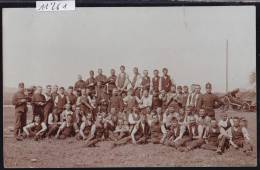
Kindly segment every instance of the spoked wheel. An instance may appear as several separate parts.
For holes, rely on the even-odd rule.
[[[250,107],[248,103],[243,103],[242,106],[241,110],[244,112],[245,112],[249,111]]]

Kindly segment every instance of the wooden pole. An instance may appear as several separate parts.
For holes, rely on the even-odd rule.
[[[228,58],[229,60],[228,53],[228,40],[226,40],[226,94],[228,91],[228,67],[229,63],[227,62],[229,62]]]

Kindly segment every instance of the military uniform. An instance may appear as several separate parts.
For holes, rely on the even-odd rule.
[[[14,131],[14,135],[16,138],[19,134],[19,132],[22,133],[23,129],[22,129],[26,124],[27,113],[28,109],[27,106],[27,102],[21,102],[21,99],[26,99],[24,92],[16,92],[13,97],[12,100],[12,104],[15,105],[15,120]]]
[[[155,91],[159,91],[160,79],[160,78],[161,77],[157,76],[152,78],[152,83],[151,81],[152,85],[152,90]]]
[[[47,126],[48,118],[49,115],[52,111],[53,107],[54,103],[53,105],[53,100],[51,94],[47,94],[47,92],[45,95],[46,103],[44,107],[44,119],[43,120],[46,124]]]
[[[150,89],[150,85],[151,81],[149,76],[145,77],[143,77],[141,83],[142,88],[143,92],[144,90],[148,90],[149,93]]]
[[[44,118],[44,105],[40,105],[39,102],[45,103],[46,101],[45,96],[41,94],[35,93],[32,97],[32,105],[34,106],[33,115],[33,119],[34,121],[34,116],[37,115],[39,115],[42,121]]]
[[[159,90],[166,90],[164,91],[169,92],[173,83],[172,82],[169,75],[165,75],[167,76],[162,76],[161,79],[161,89]]]
[[[111,97],[112,96],[112,92],[114,88],[118,88],[116,86],[116,82],[117,76],[115,75],[110,75],[112,76],[108,77],[108,89],[107,87],[109,97]]]
[[[221,105],[224,103],[215,95],[211,93],[207,93],[203,95],[202,95],[200,99],[199,98],[198,108],[204,108],[208,116],[212,118],[215,118],[215,113],[214,109],[216,108],[216,104],[214,103],[219,103]],[[206,88],[211,88],[211,84],[209,83],[207,83],[206,86]]]
[[[90,92],[94,94],[95,92],[95,87],[97,82],[94,77],[91,77],[87,79],[85,83],[86,83],[86,88],[90,90]]]
[[[82,89],[86,88],[86,82],[85,84],[84,80],[79,80],[75,83],[74,88],[75,90],[80,91]]]
[[[220,139],[218,138],[220,134],[220,129],[219,127],[213,128],[214,127],[209,127],[207,130],[206,135],[207,139],[207,143],[202,145],[201,148],[208,150],[210,150],[217,151],[218,149],[222,152],[223,152],[228,143],[228,141],[226,137],[224,136],[223,135]]]

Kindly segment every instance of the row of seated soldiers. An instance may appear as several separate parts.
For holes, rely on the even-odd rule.
[[[208,116],[214,118],[215,114],[214,110],[217,106],[217,104],[222,104],[222,103],[217,96],[211,93],[211,83],[206,83],[206,93],[202,94],[200,91],[200,85],[192,86],[190,94],[187,86],[178,86],[176,91],[176,85],[171,85],[168,92],[164,90],[160,91],[150,91],[146,89],[142,90],[139,98],[135,89],[131,88],[126,92],[116,88],[112,89],[112,95],[104,96],[99,100],[98,95],[89,89],[85,88],[80,89],[80,93],[71,86],[65,91],[64,87],[53,86],[53,88],[47,84],[45,93],[42,93],[42,87],[39,85],[29,98],[24,87],[24,83],[20,83],[18,87],[18,92],[14,94],[12,102],[15,107],[15,128],[14,132],[15,138],[19,140],[19,134],[23,131],[22,127],[24,127],[27,121],[27,110],[28,112],[27,104],[29,101],[32,106],[33,120],[34,120],[35,115],[40,115],[41,120],[48,124],[49,113],[53,113],[55,107],[55,112],[60,122],[60,116],[64,110],[66,104],[70,104],[73,111],[78,106],[83,113],[92,113],[94,120],[96,117],[98,112],[104,112],[106,113],[111,112],[111,108],[115,108],[115,113],[123,113],[128,112],[135,107],[139,107],[141,114],[147,114],[153,111],[157,111],[158,108],[165,112],[168,107],[173,107],[176,112],[179,112],[179,109],[184,108],[188,106],[193,108],[197,113],[201,107],[205,110]]]
[[[214,118],[209,117],[202,107],[197,113],[191,106],[185,108],[181,108],[177,111],[173,106],[169,106],[163,113],[159,106],[156,110],[152,110],[142,113],[139,107],[134,107],[125,112],[116,112],[116,108],[111,108],[111,112],[98,112],[95,116],[91,112],[87,113],[82,112],[79,107],[71,110],[70,104],[66,104],[66,109],[61,113],[60,122],[58,120],[56,107],[53,112],[49,114],[47,126],[41,119],[39,115],[35,115],[35,121],[23,127],[24,133],[23,137],[32,137],[36,140],[40,139],[46,136],[49,138],[53,136],[58,139],[64,139],[75,136],[79,140],[83,140],[86,147],[93,147],[99,142],[105,140],[112,140],[112,148],[129,143],[138,144],[145,144],[149,143],[166,145],[182,152],[186,152],[198,148],[216,151],[219,155],[231,146],[237,149],[240,149],[247,154],[251,153],[253,149],[247,129],[247,123],[246,119],[237,117],[229,118],[227,114],[223,114],[222,118],[218,121]]]

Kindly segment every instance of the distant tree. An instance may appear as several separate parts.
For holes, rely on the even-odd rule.
[[[250,84],[255,85],[256,83],[256,72],[251,72],[250,77],[249,75],[249,80]]]

